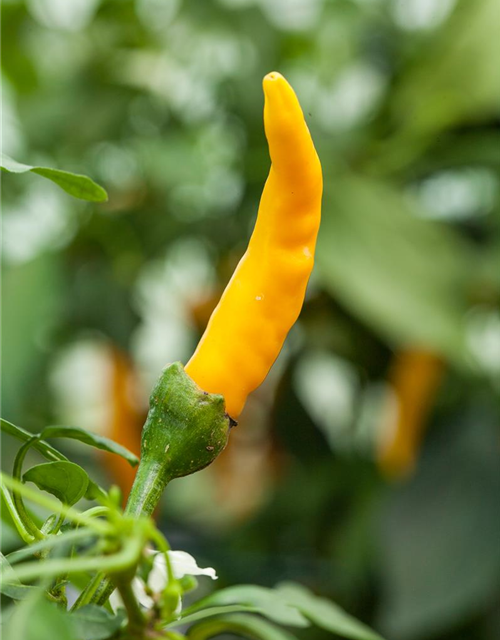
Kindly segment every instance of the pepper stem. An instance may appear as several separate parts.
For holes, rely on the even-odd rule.
[[[173,363],[165,368],[153,390],[150,400],[150,410],[143,430],[141,444],[141,459],[125,510],[126,514],[137,518],[152,515],[166,486],[172,479],[188,475],[204,468],[213,462],[226,445],[230,428],[235,424],[225,412],[224,399],[221,395],[209,394],[200,389],[184,370],[181,363]],[[112,583],[103,573],[101,584],[90,601],[103,605],[115,589]]]
[[[153,461],[142,461],[141,459],[136,475],[127,503],[124,514],[136,517],[147,516],[151,516],[159,502],[169,480],[167,472],[163,465]]]

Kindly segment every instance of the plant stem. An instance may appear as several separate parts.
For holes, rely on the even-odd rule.
[[[147,517],[151,516],[155,509],[168,482],[168,476],[166,470],[166,460],[163,464],[141,458],[141,459],[125,510],[125,514],[137,518],[143,516]],[[106,577],[105,572],[100,572],[97,577],[99,578],[100,585],[93,593],[90,602],[102,605],[108,600],[115,587],[110,578]]]
[[[147,460],[141,459],[125,510],[125,514],[136,517],[146,516],[150,518],[157,506],[164,490],[168,484],[169,478],[167,472],[167,465],[166,461],[159,462],[154,460]]]
[[[85,588],[81,593],[71,608],[71,611],[74,611],[92,602],[92,600],[102,580],[102,574],[101,572],[94,575],[92,579],[87,584]]]
[[[42,541],[46,536],[35,524],[29,515],[26,509],[21,495],[17,490],[13,489],[12,494],[13,501],[19,516],[25,527],[34,538]],[[37,436],[33,436],[20,448],[14,460],[13,473],[14,479],[21,483],[22,466],[27,453],[30,447],[39,440]]]
[[[95,537],[95,532],[84,529],[80,529],[50,537],[40,542],[31,544],[28,546],[12,552],[6,556],[10,564],[12,565],[30,556],[38,554],[57,545],[72,542],[72,543],[89,538]]]
[[[116,584],[128,615],[128,630],[132,637],[139,639],[143,638],[143,634],[146,624],[146,619],[134,594],[132,587],[131,582],[127,580],[120,581]]]
[[[23,521],[19,515],[10,493],[6,487],[0,484],[0,489],[5,505],[18,533],[24,542],[29,545],[36,539],[27,529]]]
[[[126,515],[138,518],[152,515],[169,481],[195,472],[209,465],[225,447],[232,422],[225,412],[224,399],[221,395],[205,393],[185,372],[180,363],[173,363],[164,369],[150,396],[150,410],[142,433],[140,462],[125,511]],[[101,584],[90,601],[103,606],[115,588],[103,572]]]
[[[86,571],[104,570],[108,573],[117,574],[131,570],[137,563],[141,556],[142,550],[147,539],[145,535],[145,529],[134,532],[134,536],[129,536],[120,551],[110,555],[73,558],[70,562],[66,559],[45,560],[44,562],[32,562],[22,563],[16,570],[16,575],[21,581],[30,580],[41,577],[52,578],[67,571],[69,575]]]

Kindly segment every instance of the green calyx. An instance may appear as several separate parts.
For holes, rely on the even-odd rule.
[[[235,424],[225,412],[224,396],[204,392],[186,373],[181,363],[176,362],[165,367],[150,396],[150,410],[142,433],[141,452],[141,460],[127,506],[127,512],[134,515],[151,515],[167,483],[172,479],[188,475],[202,469],[212,463],[226,446],[230,427]]]
[[[225,412],[224,396],[204,392],[186,373],[181,363],[177,362],[166,366],[154,388],[150,398],[150,409],[142,434],[140,462],[132,489],[124,512],[135,518],[152,515],[167,484],[173,479],[193,473],[211,464],[226,446],[230,428],[236,424]],[[90,597],[89,602],[103,605],[114,590],[111,580],[102,573],[98,575],[97,585]]]

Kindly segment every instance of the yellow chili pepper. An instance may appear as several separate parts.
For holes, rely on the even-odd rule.
[[[428,418],[445,371],[444,361],[432,351],[421,348],[408,348],[396,354],[390,371],[390,380],[394,396],[389,398],[383,414],[382,436],[378,448],[378,462],[383,473],[388,477],[395,479],[402,479],[410,475],[414,469]]]
[[[233,418],[238,418],[249,393],[261,384],[278,355],[289,331],[300,313],[309,277],[313,267],[315,247],[321,217],[322,175],[321,166],[298,100],[291,86],[279,73],[273,72],[265,76],[263,83],[265,97],[264,122],[272,164],[260,204],[257,221],[248,247],[211,318],[195,353],[184,369],[204,391],[224,395],[227,413]]]

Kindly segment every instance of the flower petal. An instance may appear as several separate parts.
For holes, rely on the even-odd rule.
[[[189,554],[183,551],[169,551],[168,554],[172,567],[173,573],[176,579],[179,579],[186,575],[205,575],[215,580],[217,577],[215,569],[209,567],[205,568],[199,567],[195,559]],[[163,553],[155,552],[155,556],[152,569],[149,575],[148,584],[151,589],[156,592],[162,591],[168,583],[168,578],[165,557]]]
[[[145,584],[143,580],[135,576],[132,583],[132,588],[135,596],[141,605],[147,609],[152,609],[154,602],[150,596],[148,596],[145,590]],[[123,608],[124,604],[117,588],[110,596],[110,604],[114,612],[116,612],[118,608]]]
[[[189,554],[183,551],[169,551],[169,557],[174,575],[178,579],[186,575],[205,575],[215,580],[217,579],[216,570],[210,567],[204,568],[200,568],[197,564],[196,560]]]

